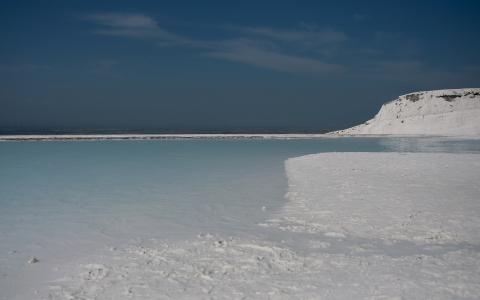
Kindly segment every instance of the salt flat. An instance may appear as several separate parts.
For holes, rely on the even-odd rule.
[[[480,157],[476,154],[412,153],[324,153],[286,160],[286,166],[289,182],[288,204],[283,208],[283,218],[286,229],[313,232],[322,232],[335,236],[344,236],[349,235],[372,238],[406,240],[421,243],[436,243],[461,242],[480,243]]]
[[[289,187],[286,205],[271,218],[258,226],[274,235],[281,235],[282,240],[201,234],[196,238],[173,243],[152,239],[146,244],[134,244],[120,248],[112,248],[80,265],[67,266],[71,274],[51,283],[48,297],[52,299],[284,299],[298,298],[303,299],[476,299],[480,293],[480,154],[411,153],[325,153],[294,158],[285,161]]]

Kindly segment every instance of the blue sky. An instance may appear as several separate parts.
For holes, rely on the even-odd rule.
[[[480,87],[480,3],[475,1],[305,1],[175,1],[1,1],[0,24],[0,131],[11,128],[34,129],[95,129],[118,128],[197,131],[202,130],[322,130],[346,127],[370,118],[382,103],[402,94],[418,90],[470,87]]]

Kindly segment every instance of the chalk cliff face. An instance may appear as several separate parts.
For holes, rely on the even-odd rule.
[[[387,134],[410,135],[433,135],[456,136],[480,136],[480,88],[470,88],[466,89],[441,90],[417,92],[403,95],[394,100],[383,105],[380,110],[374,118],[360,125],[332,133],[343,135],[382,135]]]

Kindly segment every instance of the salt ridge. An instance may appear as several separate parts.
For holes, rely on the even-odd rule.
[[[403,95],[394,100],[384,104],[374,118],[362,124],[346,129],[333,132],[331,134],[340,135],[384,135],[388,134],[403,135],[428,135],[451,136],[480,136],[480,88],[466,88],[464,89],[453,89],[415,92]]]

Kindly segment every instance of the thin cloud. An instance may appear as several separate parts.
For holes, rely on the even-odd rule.
[[[291,55],[278,52],[263,48],[247,40],[239,40],[241,41],[226,42],[221,45],[220,49],[212,51],[206,54],[210,57],[232,61],[283,72],[298,73],[336,73],[341,72],[344,68],[341,66],[334,64],[326,63],[315,59]]]
[[[152,18],[148,16],[140,14],[101,13],[91,14],[84,17],[84,19],[100,26],[100,28],[95,30],[94,33],[102,35],[136,38],[149,38],[162,39],[180,42],[184,39],[182,37],[159,27],[156,21]]]
[[[131,14],[109,13],[98,13],[96,14],[91,14],[86,16],[85,19],[93,21],[102,25],[111,27],[128,28],[138,28],[142,29],[149,28],[154,29],[158,27],[157,22],[150,17],[144,15],[138,14]]]
[[[313,28],[291,30],[285,29],[277,29],[266,27],[234,27],[239,31],[247,34],[259,36],[285,42],[300,42],[318,45],[321,44],[325,44],[338,43],[347,40],[347,35],[343,32],[327,29],[320,30]]]
[[[361,22],[366,20],[367,19],[367,15],[359,13],[355,13],[353,16],[354,21]]]
[[[92,65],[92,70],[95,72],[100,72],[98,73],[105,72],[109,72],[113,70],[118,64],[118,62],[113,60],[102,60],[100,61],[94,62]]]
[[[200,40],[177,34],[160,27],[154,19],[148,16],[141,14],[98,13],[87,15],[83,19],[100,27],[94,30],[94,34],[131,38],[139,38],[152,40],[158,47],[184,47],[200,51],[204,56],[246,64],[282,72],[301,73],[325,73],[338,72],[344,68],[339,65],[325,62],[315,58],[302,56],[295,53],[288,49],[298,44],[319,46],[321,45],[338,43],[346,39],[346,35],[340,32],[329,30],[322,31],[312,28],[297,30],[284,30],[262,27],[237,27],[236,31],[242,35],[232,39],[214,40]]]
[[[337,72],[342,69],[339,65],[324,63],[314,59],[293,56],[252,48],[246,50],[238,51],[238,50],[211,52],[207,54],[209,57],[218,58],[265,68],[279,71],[296,73],[315,72],[327,73],[330,72]]]

